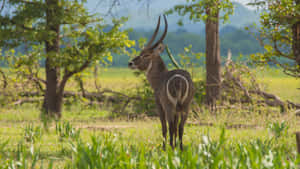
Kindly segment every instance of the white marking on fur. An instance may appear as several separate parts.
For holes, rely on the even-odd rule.
[[[147,68],[146,73],[146,77],[150,71],[152,67],[152,61],[150,61],[150,63]]]
[[[179,74],[176,74],[174,75],[168,80],[166,86],[168,100],[169,99],[173,105],[177,105],[176,104],[178,100],[181,104],[184,102],[188,95],[189,86],[188,84],[188,80],[186,79],[187,78]],[[170,94],[169,89],[169,85],[170,81],[174,79],[175,77],[179,77],[183,79],[186,83],[187,88],[186,89],[184,96],[182,97],[181,93],[182,91],[181,87],[178,92],[179,92],[179,96],[178,94],[177,98],[174,97]]]

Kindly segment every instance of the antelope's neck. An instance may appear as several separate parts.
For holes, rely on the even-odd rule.
[[[147,72],[146,70],[146,74],[147,80],[148,80],[150,84],[153,89],[153,90],[157,90],[160,86],[161,82],[163,81],[162,76],[163,78],[164,73],[168,72],[168,70],[160,56],[158,57],[157,57],[153,60],[152,61],[149,66]]]

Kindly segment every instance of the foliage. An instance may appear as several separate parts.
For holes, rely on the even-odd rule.
[[[222,33],[221,29],[220,36],[220,44],[221,42],[220,51],[222,56],[226,56],[228,49],[231,49],[234,59],[240,54],[247,55],[263,51],[263,49],[255,38],[250,34],[246,31],[241,29],[232,28],[232,31]],[[200,52],[205,53],[205,41],[204,34],[198,34],[186,32],[181,33],[173,32],[168,32],[168,35],[164,41],[169,47],[177,61],[181,58],[177,55],[184,52],[184,48],[181,46],[187,46],[192,45],[192,51],[198,53]],[[127,67],[130,57],[128,55],[122,54],[112,54],[113,58],[112,63],[111,63],[105,59],[99,64],[104,65],[110,65],[114,67]],[[137,42],[142,37],[150,37],[152,32],[147,32],[143,31],[133,30],[128,33],[129,39],[133,40]],[[36,69],[35,64],[31,64],[27,66],[21,66],[24,68],[17,70],[26,73],[29,69],[32,65],[31,70],[37,73]],[[41,60],[39,67],[44,67],[43,60]],[[134,47],[135,50],[139,50],[137,43]],[[194,57],[191,61],[195,62],[197,61]],[[166,59],[164,59],[166,63],[171,63]],[[33,57],[31,58],[37,61],[39,60]],[[1,83],[3,81],[0,82],[0,87],[4,86]],[[0,74],[0,80],[3,79]],[[23,54],[22,50],[19,52]],[[3,59],[9,59],[4,57],[3,57]]]
[[[66,139],[70,138],[74,140],[78,140],[80,137],[80,130],[74,128],[70,123],[71,122],[67,122],[63,121],[65,122],[57,122],[56,125],[56,129],[55,127],[56,131],[55,129],[57,135],[59,136],[59,140],[62,141],[64,140],[62,139]]]
[[[5,13],[0,12],[0,25],[6,25],[0,28],[0,46],[8,50],[6,57],[10,57],[10,67],[15,68],[18,74],[36,83],[40,92],[45,92],[42,113],[50,115],[49,117],[61,118],[62,102],[62,97],[66,83],[72,76],[83,71],[88,67],[99,62],[106,63],[107,61],[112,62],[112,53],[126,52],[126,47],[130,47],[135,43],[127,38],[128,31],[120,31],[121,24],[126,21],[126,18],[112,19],[109,26],[100,15],[91,15],[84,5],[88,1],[84,0],[78,1],[64,0],[31,1],[15,0],[4,2],[3,7],[10,9]],[[45,67],[46,79],[40,77],[38,72],[41,60],[44,63]],[[15,53],[16,49],[25,45],[23,53]]]
[[[289,0],[275,1],[271,0],[257,1],[255,0],[254,2],[249,4],[255,6],[259,9],[263,11],[260,16],[260,27],[252,26],[254,28],[246,28],[251,31],[255,29],[259,31],[259,33],[253,33],[259,40],[261,44],[264,48],[264,52],[251,55],[254,61],[259,65],[265,66],[267,64],[273,64],[277,66],[282,68],[285,73],[292,76],[299,77],[300,70],[299,53],[299,36],[300,6],[299,2],[293,0]]]
[[[38,162],[41,160],[40,149],[35,147],[32,143],[29,148],[21,142],[17,146],[15,154],[11,155],[9,155],[10,159],[9,157],[6,161],[2,161],[0,157],[0,162],[1,168],[6,169],[29,169],[37,168],[38,166]],[[52,163],[51,161],[48,168],[51,169],[52,167]]]
[[[204,80],[194,80],[194,85],[196,90],[195,92],[194,99],[196,102],[196,103],[200,105],[204,103],[205,100],[206,90],[205,88],[206,84]]]
[[[233,56],[237,56],[241,53],[247,55],[254,53],[258,51],[262,51],[262,48],[257,40],[250,34],[246,31],[242,29],[235,28],[229,27],[225,27],[220,30],[220,42],[221,46],[220,51],[222,56],[226,56],[228,49],[231,49]],[[172,52],[173,55],[178,59],[177,55],[184,52],[183,46],[187,47],[192,44],[191,50],[197,53],[201,52],[204,53],[205,51],[205,34],[199,31],[200,34],[198,34],[187,32],[177,33],[179,32],[168,32],[168,35],[164,41],[168,46]],[[135,31],[129,32],[129,37],[133,40],[138,41],[139,38],[144,37],[150,37],[153,32],[150,31],[148,32],[133,30]],[[119,56],[118,60],[119,59],[123,60],[121,59],[126,56]],[[138,44],[135,47],[136,51],[138,48]],[[114,64],[117,65],[118,63],[114,61]],[[226,31],[226,29],[230,29],[230,31]]]
[[[33,124],[29,124],[25,126],[24,133],[24,137],[25,141],[33,143],[41,139],[41,138],[43,134],[42,128],[40,126],[36,126],[36,128]]]
[[[275,139],[280,138],[278,137],[286,136],[289,128],[288,124],[284,121],[282,122],[277,122],[269,123],[268,127],[267,125],[268,130],[272,133]]]
[[[190,71],[194,84],[195,90],[195,94],[194,98],[196,102],[196,103],[200,104],[204,103],[206,92],[205,88],[206,84],[204,80],[198,79],[195,77],[194,77],[197,71],[196,69],[202,65],[201,61],[204,62],[204,60],[205,54],[201,53],[202,52],[197,53],[193,52],[192,49],[192,45],[187,46],[189,47],[184,47],[184,53],[182,53],[178,54],[180,58],[180,64],[182,65],[184,69]],[[195,59],[196,61],[193,60]]]
[[[193,21],[194,22],[198,22],[202,21],[206,22],[207,19],[214,20],[220,19],[226,21],[229,19],[229,15],[233,14],[233,4],[229,1],[231,0],[220,0],[222,1],[216,0],[186,0],[187,4],[177,5],[174,8],[167,11],[167,14],[175,13],[175,12],[179,14],[180,16],[184,16],[188,15],[189,19]],[[215,18],[216,14],[217,14],[221,11],[225,12],[224,13],[224,14],[218,18]],[[179,20],[179,25],[182,25],[182,20]],[[208,15],[208,10],[210,11],[209,13]]]
[[[120,51],[125,52],[125,47],[130,47],[134,42],[129,40],[127,36],[127,31],[121,31],[119,30],[125,20],[125,17],[120,20],[115,20],[113,26],[110,26],[104,23],[105,22],[98,18],[99,23],[88,26],[84,24],[75,27],[69,26],[65,26],[62,35],[60,53],[51,56],[53,65],[62,68],[63,72],[80,72],[83,65],[87,63],[91,64],[96,63],[101,63],[106,64],[113,61],[111,51],[120,55]],[[32,44],[29,49],[23,48],[24,51],[18,52],[14,49],[6,50],[6,55],[2,57],[7,61],[9,66],[17,73],[23,77],[30,78],[42,79],[39,75],[40,67],[45,65],[45,48],[42,41],[41,43],[34,42],[38,44]],[[23,43],[29,46],[28,41],[24,42],[20,41],[17,47],[23,46]],[[4,44],[8,46],[12,44]]]
[[[226,66],[224,67],[224,71],[222,75],[223,79],[222,83],[224,87],[224,89],[222,93],[222,98],[228,100],[229,102],[234,100],[234,101],[242,103],[244,102],[247,103],[247,100],[252,99],[253,99],[254,103],[250,103],[256,105],[255,101],[259,100],[254,95],[250,99],[249,97],[249,91],[254,91],[258,89],[262,84],[257,81],[258,78],[257,78],[256,74],[252,72],[249,68],[246,63],[241,61],[233,62],[231,60],[227,60]],[[242,55],[239,57],[243,57]]]
[[[136,89],[133,93],[135,93],[132,95],[135,95],[139,97],[140,99],[134,104],[133,108],[134,112],[138,112],[138,114],[142,114],[146,113],[149,116],[157,116],[156,107],[155,103],[153,90],[150,85],[148,81],[144,75],[141,74],[143,73],[137,73],[137,74],[140,78],[142,82],[142,84],[138,87]]]

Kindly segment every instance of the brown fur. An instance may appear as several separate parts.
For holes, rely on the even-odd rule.
[[[190,75],[187,71],[180,69],[169,71],[165,65],[160,55],[164,50],[164,46],[161,42],[154,44],[157,46],[151,47],[147,47],[143,49],[140,55],[136,57],[129,63],[129,67],[133,69],[137,69],[142,71],[146,71],[146,77],[154,91],[155,99],[156,104],[162,127],[162,132],[164,139],[163,146],[165,147],[166,138],[167,134],[167,122],[169,127],[170,143],[172,147],[176,146],[176,142],[177,132],[178,132],[180,143],[180,148],[183,149],[182,142],[182,138],[184,130],[184,125],[187,119],[189,110],[189,106],[193,98],[194,94],[194,86]],[[167,30],[167,22],[165,17],[166,27]],[[164,40],[161,37],[160,41]]]
[[[167,122],[169,126],[170,144],[173,148],[176,143],[177,131],[179,136],[181,150],[182,148],[182,137],[184,129],[184,125],[186,121],[188,114],[189,110],[189,106],[192,100],[194,93],[194,87],[190,75],[187,71],[180,69],[168,71],[159,54],[164,50],[158,49],[163,47],[162,43],[157,50],[152,52],[152,55],[148,56],[141,55],[132,60],[133,64],[137,64],[136,68],[140,70],[145,71],[152,61],[152,66],[147,75],[147,78],[150,84],[154,91],[155,99],[158,113],[162,126],[162,131],[164,139],[164,148],[165,144],[167,132]],[[171,95],[176,98],[179,95],[183,96],[186,91],[188,92],[187,97],[182,103],[178,102],[174,105],[170,100],[167,95],[167,82],[170,78],[176,74],[182,76],[186,78],[189,86],[186,86],[186,82],[182,78],[176,77],[172,79],[169,83],[169,91]],[[178,125],[179,119],[180,117],[180,122]],[[180,91],[181,93],[177,92]]]

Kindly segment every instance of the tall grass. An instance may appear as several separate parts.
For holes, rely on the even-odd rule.
[[[104,168],[108,169],[113,168],[126,168],[131,169],[136,168],[142,169],[147,168],[151,169],[156,168],[183,169],[201,169],[206,168],[213,169],[220,168],[224,169],[235,168],[249,168],[258,169],[262,168],[285,169],[296,169],[297,165],[300,161],[300,156],[296,156],[295,152],[286,153],[284,147],[276,147],[272,140],[267,140],[263,141],[259,139],[251,140],[242,143],[229,141],[225,137],[225,130],[223,129],[218,140],[212,141],[209,136],[203,135],[202,138],[202,143],[197,146],[189,145],[185,146],[185,150],[180,152],[179,148],[172,150],[169,146],[165,152],[160,147],[148,147],[143,144],[133,145],[120,144],[119,140],[122,140],[122,136],[109,134],[98,136],[92,136],[90,143],[84,143],[80,141],[72,145],[72,160],[69,161],[66,168],[78,169],[81,168]]]

